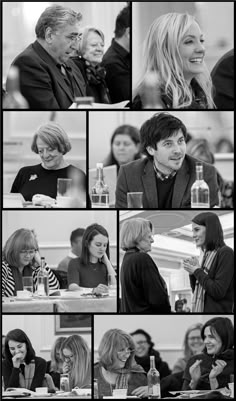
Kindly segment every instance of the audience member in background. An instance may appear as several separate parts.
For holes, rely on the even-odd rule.
[[[74,62],[79,68],[81,72],[86,83],[86,96],[92,96],[95,103],[110,103],[109,91],[106,85],[105,78],[106,73],[105,68],[101,66],[101,63],[104,52],[104,42],[105,40],[103,32],[101,30],[94,27],[87,26],[80,30],[80,40],[78,43],[77,56],[71,58]]]
[[[186,332],[184,338],[183,349],[184,347],[184,356],[178,359],[174,365],[172,372],[172,373],[183,372],[189,359],[194,355],[202,352],[204,345],[203,341],[201,337],[201,330],[203,326],[200,322],[189,327]]]
[[[110,145],[111,143],[111,149],[109,154],[103,163],[104,166],[116,165],[118,173],[120,166],[141,158],[140,147],[140,140],[139,131],[136,127],[129,125],[122,125],[117,127],[114,132],[111,138]]]
[[[68,255],[60,262],[59,262],[57,270],[63,271],[67,273],[68,269],[69,262],[73,259],[77,258],[81,256],[82,246],[82,239],[85,229],[83,228],[79,228],[72,231],[70,236],[71,250],[70,250]]]
[[[146,373],[150,370],[150,357],[151,355],[155,357],[155,364],[156,368],[159,372],[161,379],[166,376],[170,374],[171,372],[167,363],[162,360],[158,351],[154,349],[154,343],[153,343],[150,335],[145,331],[141,329],[138,329],[130,334],[132,337],[135,344],[135,359],[138,365],[142,366]]]
[[[66,340],[66,337],[58,337],[55,341],[52,347],[51,352],[51,360],[47,362],[47,373],[49,373],[53,380],[55,386],[59,391],[60,387],[60,375],[63,371],[63,362],[60,351],[62,343]]]
[[[205,347],[202,353],[194,356],[188,361],[184,374],[183,390],[206,390],[210,389],[214,390],[226,387],[230,381],[230,375],[234,373],[234,330],[233,325],[230,319],[226,317],[214,317],[206,322],[202,328],[201,335],[205,345]]]
[[[61,355],[63,362],[63,368],[62,366],[63,373],[68,373],[69,377],[69,381],[70,389],[71,391],[74,387],[85,388],[91,388],[91,357],[89,348],[85,340],[79,335],[74,334],[65,339],[61,346]]]
[[[191,188],[196,178],[196,164],[199,160],[194,158],[186,153],[186,139],[188,135],[186,127],[180,119],[167,112],[158,112],[142,124],[140,131],[141,151],[146,157],[132,162],[126,165],[121,166],[117,180],[116,191],[116,208],[127,208],[127,192],[143,192],[143,208],[157,208],[161,209],[180,208],[190,208],[191,204]],[[213,207],[219,203],[218,196],[218,189],[216,177],[216,172],[214,167],[203,162],[204,174],[204,178],[208,185],[210,190],[210,207]]]
[[[189,273],[190,283],[193,293],[192,308],[192,312],[209,313],[232,313],[234,302],[234,250],[225,244],[223,230],[221,223],[217,214],[212,212],[204,212],[195,216],[192,220],[193,239],[201,252],[199,260],[195,257],[184,259],[183,264],[184,269]]]
[[[97,398],[102,398],[105,396],[112,396],[115,389],[127,389],[127,396],[147,397],[148,394],[147,389],[147,379],[146,374],[142,367],[136,363],[134,356],[135,346],[133,339],[129,334],[119,329],[109,329],[103,336],[98,349],[98,353],[99,363],[95,365],[94,373],[94,377],[97,381],[98,390]]]
[[[220,138],[216,145],[216,152],[219,153],[233,153],[234,151],[234,147],[232,141],[230,139],[226,138],[222,137],[224,138]]]
[[[131,96],[130,88],[131,86],[131,67],[130,44],[130,29],[131,23],[130,10],[130,6],[127,6],[121,11],[117,17],[115,27],[115,36],[112,40],[111,45],[103,56],[102,64],[106,70],[106,81],[109,91],[112,103],[122,102],[120,101],[130,100]]]
[[[203,138],[199,139],[191,139],[187,144],[186,149],[188,154],[195,158],[207,163],[214,165],[215,161],[214,154],[210,151],[210,146],[207,140]],[[218,187],[219,187],[220,194],[219,199],[220,197],[220,208],[233,208],[233,190],[229,193],[229,187],[231,186],[232,182],[224,180],[217,169],[216,170]]]
[[[213,93],[214,95],[214,101],[218,109],[224,109],[228,110],[229,109],[234,110],[234,49],[232,49],[222,56],[213,69],[211,73],[214,89]]]
[[[2,253],[3,258],[2,263],[2,296],[8,297],[16,295],[18,290],[23,290],[23,276],[33,276],[33,291],[37,291],[37,277],[41,262],[39,251],[39,248],[36,236],[33,230],[21,228],[17,230],[9,237],[4,246]],[[49,290],[55,290],[59,288],[59,283],[51,269],[47,266],[44,268],[47,270],[49,279]]]
[[[150,221],[142,218],[133,218],[123,222],[121,226],[120,235],[120,247],[126,252],[122,262],[120,274],[121,287],[122,291],[121,296],[121,312],[132,313],[170,313],[171,311],[166,283],[160,274],[157,266],[148,254],[151,250],[151,245],[154,241],[152,235],[152,225]]]
[[[72,53],[76,50],[79,31],[79,24],[83,15],[63,6],[56,4],[46,8],[39,18],[35,27],[36,41],[30,45],[14,59],[13,64],[19,68],[20,74],[20,89],[23,95],[28,101],[30,109],[42,109],[46,110],[53,109],[68,109],[72,104],[76,96],[85,96],[85,84],[81,72],[73,62],[69,59]],[[9,85],[7,81],[6,87]]]
[[[142,62],[143,62],[142,75],[134,92],[133,109],[140,109],[149,107],[160,109],[214,109],[214,104],[212,97],[212,84],[210,74],[204,62],[205,53],[204,40],[203,34],[199,26],[194,17],[188,14],[168,13],[154,20],[147,34],[144,42]]]
[[[2,359],[6,358],[5,357],[5,341],[6,337],[3,333],[2,336]]]
[[[109,274],[113,276],[114,282],[116,281],[115,272],[114,268],[113,268],[109,259],[109,236],[107,230],[102,226],[96,223],[87,227],[83,235],[81,256],[70,261],[68,269],[68,282],[69,290],[75,291],[82,289],[81,287],[89,288],[93,289],[93,293],[97,294],[97,295],[108,292],[108,276]]]
[[[31,149],[34,153],[38,154],[41,160],[41,163],[36,165],[23,167],[18,172],[11,189],[11,193],[21,193],[26,201],[31,201],[33,196],[36,194],[42,194],[50,197],[56,200],[57,192],[57,178],[71,178],[72,175],[79,177],[80,189],[82,193],[86,191],[86,177],[83,171],[72,165],[69,165],[63,156],[71,150],[71,145],[68,136],[62,127],[58,124],[54,122],[48,122],[39,127],[33,137]]]
[[[46,371],[46,361],[40,357],[36,356],[30,340],[26,334],[21,329],[14,329],[7,333],[5,344],[5,358],[2,362],[2,373],[4,380],[5,389],[9,387],[24,388],[34,391],[36,387],[42,387]]]
[[[183,301],[183,306],[182,310],[184,313],[188,313],[192,311],[191,310],[188,306],[188,303],[186,298],[184,298]]]

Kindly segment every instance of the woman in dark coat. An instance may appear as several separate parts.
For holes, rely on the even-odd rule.
[[[121,237],[121,248],[126,251],[123,260],[120,273],[121,287],[121,312],[126,312],[131,313],[135,312],[142,313],[170,313],[171,309],[166,284],[159,272],[157,267],[153,260],[148,254],[151,250],[151,245],[154,241],[152,235],[152,225],[150,221],[142,218],[135,218],[126,220],[122,223],[120,235]]]
[[[190,283],[193,291],[192,312],[217,313],[232,313],[234,302],[234,253],[232,249],[224,243],[223,230],[218,215],[212,212],[204,212],[195,216],[192,220],[193,239],[195,240],[196,246],[200,248],[202,252],[199,261],[196,257],[185,259],[183,263],[184,268],[190,275]]]

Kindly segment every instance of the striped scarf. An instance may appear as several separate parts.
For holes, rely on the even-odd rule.
[[[192,304],[192,312],[204,312],[205,289],[202,286],[198,281],[196,281],[193,295]],[[202,260],[201,267],[203,271],[207,274],[208,274],[214,259],[217,253],[217,249],[212,251],[208,251],[204,253]]]

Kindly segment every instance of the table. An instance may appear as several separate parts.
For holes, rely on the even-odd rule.
[[[5,302],[2,303],[2,313],[23,313],[27,312],[32,313],[38,312],[49,313],[68,313],[73,312],[94,313],[98,312],[107,313],[117,312],[117,300],[116,296],[112,296],[101,298],[87,298],[77,297],[67,298],[63,297],[51,297],[44,299],[33,298],[33,300],[27,301],[26,300],[16,301],[14,296],[10,299],[4,299]]]

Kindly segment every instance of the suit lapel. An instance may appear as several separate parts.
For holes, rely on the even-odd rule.
[[[40,44],[36,41],[35,41],[32,46],[42,60],[47,63],[49,67],[53,70],[53,73],[54,77],[72,102],[74,100],[71,92],[62,75],[60,71],[57,67],[56,64],[52,58]]]
[[[158,207],[158,203],[157,190],[155,173],[153,167],[152,163],[149,159],[144,169],[144,171],[142,177],[143,187],[144,185],[145,196],[148,202],[148,207],[151,208],[156,208]]]
[[[189,169],[185,158],[182,166],[178,172],[177,172],[175,181],[173,194],[172,201],[172,208],[180,208],[185,192],[186,189],[188,185],[190,173],[189,175]]]

